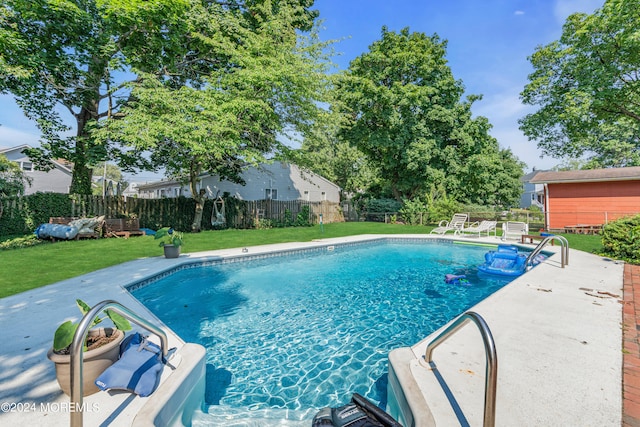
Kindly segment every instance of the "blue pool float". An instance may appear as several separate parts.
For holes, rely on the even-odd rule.
[[[518,252],[518,248],[514,246],[500,245],[497,251],[490,251],[485,254],[485,263],[478,267],[479,271],[490,274],[506,276],[518,276],[524,273],[526,269],[526,255]]]

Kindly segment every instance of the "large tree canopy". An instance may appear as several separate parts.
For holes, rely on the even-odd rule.
[[[264,162],[270,156],[287,151],[277,137],[290,131],[305,134],[316,116],[325,81],[321,58],[323,45],[315,40],[313,30],[308,38],[300,34],[300,16],[304,16],[302,6],[281,2],[275,11],[270,1],[253,3],[249,14],[217,4],[204,4],[190,9],[189,31],[184,38],[193,59],[190,63],[174,68],[171,73],[139,74],[142,78],[132,85],[131,101],[120,109],[118,118],[106,122],[101,133],[103,140],[115,140],[136,150],[150,150],[153,163],[163,166],[170,175],[187,180],[197,204],[192,229],[199,230],[205,194],[199,191],[198,183],[203,172],[216,174],[233,181],[238,181],[240,172],[246,165]]]
[[[586,164],[591,167],[623,166],[640,165],[640,0],[607,0],[602,8],[591,15],[573,14],[566,20],[561,38],[545,46],[538,47],[530,58],[534,70],[521,96],[524,103],[538,107],[537,111],[524,117],[520,122],[522,130],[531,140],[535,140],[544,153],[557,157],[578,158],[586,155],[591,160]]]
[[[30,156],[45,166],[47,158],[64,158],[74,164],[71,192],[91,194],[91,166],[106,159],[115,160],[125,170],[148,165],[138,153],[121,149],[110,140],[93,138],[91,131],[100,120],[118,115],[120,106],[126,104],[130,96],[130,83],[138,80],[139,73],[170,76],[176,84],[191,83],[195,88],[199,76],[214,68],[233,67],[222,46],[218,50],[219,56],[204,57],[197,48],[211,35],[195,31],[210,14],[199,16],[193,11],[215,8],[243,18],[245,22],[259,25],[261,14],[288,9],[296,28],[309,29],[317,13],[306,9],[313,4],[311,0],[65,0],[3,0],[0,11],[0,93],[11,93],[27,116],[36,121],[43,135],[42,148],[31,151]],[[75,127],[67,124],[75,120]]]
[[[5,0],[2,5],[1,36],[11,42],[0,44],[1,69],[0,92],[12,94],[27,116],[36,122],[43,135],[42,148],[29,154],[43,166],[48,158],[62,158],[74,163],[71,192],[91,194],[91,165],[110,156],[116,158],[125,168],[139,165],[138,158],[104,144],[97,144],[90,136],[90,128],[113,112],[114,100],[131,77],[127,73],[132,66],[153,70],[171,63],[176,59],[175,51],[179,46],[172,43],[176,32],[175,25],[186,8],[187,0],[133,0],[126,2],[115,0]],[[75,121],[75,129],[67,123]]]
[[[500,150],[497,141],[488,134],[490,125],[485,117],[471,118],[471,105],[479,96],[469,96],[466,101],[460,101],[464,91],[462,83],[454,78],[445,58],[447,44],[436,35],[429,37],[422,33],[410,33],[407,28],[396,34],[383,27],[382,38],[371,45],[368,52],[355,59],[345,73],[336,80],[341,109],[348,118],[340,136],[358,147],[380,173],[380,179],[386,182],[394,197],[399,201],[427,195],[435,189],[444,189],[447,196],[463,202],[508,205],[516,202],[520,186],[521,165],[510,151]],[[498,189],[497,176],[501,176]]]

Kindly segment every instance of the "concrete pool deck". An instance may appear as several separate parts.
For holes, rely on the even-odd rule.
[[[499,364],[496,425],[586,425],[601,426],[640,425],[640,359],[636,326],[640,317],[640,270],[587,253],[571,250],[567,268],[560,268],[558,254],[473,308],[485,318],[496,339]],[[58,388],[52,363],[45,358],[55,329],[63,320],[80,318],[74,302],[78,297],[92,304],[112,298],[145,317],[156,319],[121,287],[182,263],[196,260],[243,256],[242,248],[184,255],[176,261],[159,257],[133,261],[6,298],[0,299],[0,403],[13,405],[10,411],[0,410],[0,425],[23,426],[60,426],[69,424],[69,413],[63,405],[70,401]],[[464,351],[476,352],[475,342],[481,342],[472,327],[466,326],[457,336],[464,342],[457,348],[454,337],[435,351],[434,360],[439,364],[443,359],[470,364],[464,369],[454,363],[451,372],[442,372],[467,415],[466,401],[470,402],[468,419],[474,426],[482,405],[483,387],[476,387],[484,374],[484,351],[469,362],[463,361]],[[130,425],[149,398],[134,397],[126,393],[114,394],[100,392],[84,400],[98,410],[84,414],[85,425]],[[249,255],[301,248],[308,248],[381,237],[412,237],[395,235],[391,236],[358,236],[295,244],[283,244],[249,248]],[[184,343],[164,325],[157,321],[169,336],[170,345],[182,349]],[[428,401],[439,425],[452,425],[441,419],[437,402],[429,397]],[[625,341],[624,364],[624,414],[623,409],[623,282],[624,288]],[[427,343],[423,341],[410,348],[418,361]],[[460,389],[456,385],[455,376],[461,376]],[[467,237],[466,242],[485,241]],[[558,252],[558,246],[544,248]],[[501,243],[489,238],[490,243]],[[167,381],[168,371],[162,381]]]

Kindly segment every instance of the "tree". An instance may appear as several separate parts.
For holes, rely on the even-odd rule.
[[[132,67],[148,71],[170,67],[179,56],[176,35],[184,31],[181,19],[189,0],[132,0],[125,2],[115,0],[4,0],[1,7],[0,30],[0,74],[0,93],[11,93],[28,118],[36,121],[43,137],[42,147],[30,150],[29,156],[44,170],[50,158],[63,158],[73,163],[73,174],[70,193],[91,194],[91,165],[113,157],[127,170],[144,164],[144,157],[124,151],[119,151],[107,141],[96,142],[90,131],[99,121],[116,113],[119,98],[127,98],[126,84],[136,77],[130,73]],[[68,125],[69,115],[75,124],[75,129]],[[68,132],[73,130],[75,134],[68,137]]]
[[[340,187],[343,194],[356,194],[366,189],[377,179],[365,155],[356,147],[348,142],[342,141],[338,138],[340,116],[326,111],[319,119],[315,121],[312,130],[305,138],[300,149],[295,155],[294,161],[300,166],[307,168],[335,183]]]
[[[31,181],[29,177],[25,176],[18,164],[12,161],[8,160],[4,154],[0,154],[0,199],[10,197],[24,195],[25,188],[25,184],[30,184]],[[3,202],[0,200],[0,218],[2,217],[3,209]]]
[[[560,39],[545,46],[538,47],[529,59],[535,69],[520,96],[524,103],[538,107],[537,111],[520,119],[520,127],[530,140],[535,140],[546,155],[573,159],[588,155],[587,167],[600,167],[640,165],[640,53],[638,35],[638,23],[640,19],[640,0],[607,0],[602,8],[590,15],[582,14],[571,15],[564,25]]]
[[[471,118],[471,105],[480,96],[469,96],[466,101],[460,101],[464,91],[462,82],[455,80],[445,58],[447,44],[436,35],[429,37],[422,33],[410,33],[407,28],[396,34],[383,27],[381,40],[374,42],[367,52],[354,60],[345,74],[338,78],[336,85],[341,110],[348,118],[339,135],[360,149],[390,188],[394,198],[399,201],[427,196],[436,188],[444,190],[442,194],[464,202],[511,204],[513,197],[498,194],[485,188],[491,177],[504,169],[514,173],[513,178],[502,183],[517,192],[521,186],[518,180],[522,173],[516,171],[520,165],[515,158],[500,151],[497,141],[488,134],[490,125],[485,117]],[[467,184],[473,177],[481,187]],[[488,178],[480,180],[480,175]]]
[[[174,68],[168,73],[151,74],[139,72],[140,80],[132,85],[131,101],[121,108],[119,118],[104,123],[101,133],[102,140],[115,140],[133,149],[150,151],[152,163],[165,167],[168,174],[189,183],[192,196],[196,202],[192,231],[200,231],[205,194],[198,186],[202,173],[215,174],[232,181],[241,181],[240,173],[245,166],[266,161],[270,157],[288,150],[277,137],[285,132],[306,134],[316,114],[324,82],[324,66],[319,62],[324,44],[317,42],[313,30],[308,39],[302,36],[300,16],[306,16],[299,1],[280,2],[275,10],[271,1],[251,3],[242,13],[217,4],[194,5],[189,9],[189,32],[185,34],[186,51],[191,52],[190,62]]]

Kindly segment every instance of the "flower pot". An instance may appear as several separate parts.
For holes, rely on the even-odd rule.
[[[180,254],[181,246],[177,246],[170,244],[166,244],[163,246],[164,250],[164,254],[166,258],[178,258]]]
[[[116,361],[118,360],[120,353],[120,345],[124,338],[125,333],[117,329],[107,328],[98,328],[88,331],[88,337],[102,336],[113,339],[109,342],[95,349],[84,352],[83,357],[83,397],[96,393],[99,389],[94,383],[97,377]],[[71,366],[70,365],[70,355],[55,353],[51,347],[48,352],[47,357],[55,363],[57,382],[64,393],[70,396],[71,392],[70,379]]]

